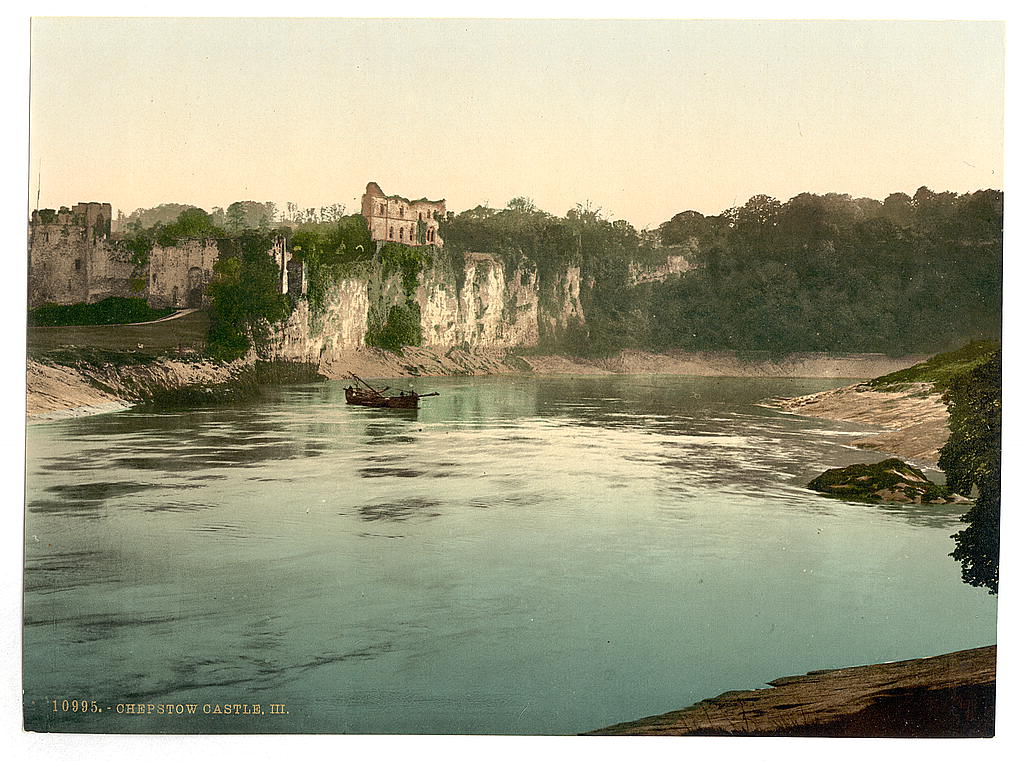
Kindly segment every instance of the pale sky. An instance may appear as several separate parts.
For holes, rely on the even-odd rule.
[[[244,199],[319,206],[341,201],[354,213],[367,180],[376,180],[387,193],[447,199],[449,210],[460,211],[482,203],[501,208],[512,197],[525,195],[556,215],[586,200],[639,227],[654,226],[687,208],[713,215],[760,192],[785,200],[801,192],[841,192],[880,199],[897,190],[911,194],[920,186],[960,192],[1003,187],[1003,24],[988,22],[865,22],[116,19],[34,19],[32,29],[30,203],[36,206],[37,170],[41,168],[41,207],[56,207],[86,200],[106,201],[125,212],[166,202],[191,203],[208,209]]]

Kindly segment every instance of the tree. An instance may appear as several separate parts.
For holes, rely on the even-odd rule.
[[[536,212],[537,208],[532,199],[524,196],[521,196],[510,199],[506,206],[507,210],[515,212],[532,214]]]
[[[950,555],[961,563],[963,581],[971,585],[985,587],[994,595],[998,590],[1001,441],[1001,358],[998,350],[986,362],[954,378],[950,383],[943,397],[949,408],[950,439],[940,452],[939,465],[946,473],[947,483],[951,490],[966,495],[977,489],[977,497],[974,505],[961,519],[968,527],[953,535],[956,547]]]
[[[884,201],[882,207],[882,215],[897,225],[905,227],[912,223],[914,212],[912,200],[906,193],[892,193]]]
[[[247,232],[231,241],[231,249],[219,258],[214,266],[214,277],[209,287],[211,299],[210,323],[207,352],[216,359],[231,360],[244,356],[254,344],[257,348],[267,339],[269,325],[286,318],[290,308],[288,297],[280,293],[280,280],[277,265],[269,253],[274,237],[268,233]]]
[[[246,216],[243,202],[236,201],[228,206],[225,216],[225,225],[230,232],[239,232],[246,228]]]
[[[762,250],[767,246],[778,221],[781,210],[781,204],[777,199],[760,193],[750,198],[744,206],[736,210],[735,215],[736,231],[742,239]]]
[[[704,215],[697,211],[687,210],[674,215],[670,220],[662,224],[659,228],[663,245],[680,245],[687,244],[692,237],[699,240],[707,235],[709,226]]]

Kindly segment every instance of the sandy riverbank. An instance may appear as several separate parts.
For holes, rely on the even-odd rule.
[[[907,367],[918,361],[920,357],[891,358],[875,354],[832,356],[821,354],[800,354],[774,359],[745,358],[730,352],[656,354],[627,350],[613,357],[593,360],[550,355],[522,355],[505,348],[409,347],[400,355],[380,349],[365,347],[358,349],[331,352],[320,359],[319,372],[327,378],[342,379],[351,371],[367,379],[423,376],[651,374],[746,377],[871,377]],[[254,358],[229,364],[168,358],[134,360],[127,354],[112,361],[60,362],[30,359],[27,366],[27,412],[29,423],[123,409],[160,392],[189,386],[226,384],[254,362]]]
[[[996,651],[995,645],[920,659],[815,672],[772,680],[769,688],[727,692],[684,709],[615,725],[589,733],[599,735],[708,735],[856,737],[990,737],[994,734]]]
[[[232,380],[247,364],[243,362],[223,363],[161,359],[134,363],[120,362],[84,361],[66,365],[29,359],[26,368],[26,413],[29,424],[127,409],[155,393],[196,385],[218,385]]]
[[[321,361],[321,372],[328,377],[343,378],[350,371],[368,377],[436,376],[441,375],[491,375],[529,373],[540,375],[594,375],[617,374],[658,375],[688,375],[710,377],[762,377],[871,378],[911,366],[925,358],[919,355],[894,358],[879,354],[854,354],[835,356],[824,354],[793,354],[778,358],[739,355],[734,352],[680,352],[659,354],[634,350],[623,351],[611,357],[590,359],[565,356],[522,353],[503,348],[407,347],[400,356],[379,349],[365,348],[335,352]]]
[[[949,437],[947,409],[939,394],[933,391],[931,383],[904,384],[895,390],[879,390],[860,384],[830,390],[806,396],[777,401],[778,406],[787,411],[801,415],[826,419],[883,426],[892,430],[853,441],[852,445],[862,449],[885,452],[920,465],[936,468],[940,449]]]
[[[584,359],[550,355],[524,355],[522,358],[536,374],[640,374],[689,375],[711,377],[873,378],[908,367],[924,359],[924,354],[894,358],[879,354],[830,355],[822,353],[801,353],[775,357],[752,355],[741,355],[734,352],[684,352],[654,353],[635,350],[625,350],[609,358]]]

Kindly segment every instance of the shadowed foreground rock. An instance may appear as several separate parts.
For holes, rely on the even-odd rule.
[[[729,692],[678,711],[615,725],[587,734],[600,735],[807,736],[836,737],[990,737],[994,735],[996,649],[995,645],[926,658],[883,664],[811,672],[803,676],[784,677],[770,682],[771,688]]]
[[[922,471],[896,458],[890,458],[877,463],[859,464],[828,470],[808,484],[809,489],[841,498],[876,502],[880,501],[901,503],[932,504],[966,503],[970,501],[959,495],[950,493],[946,486],[933,484]]]

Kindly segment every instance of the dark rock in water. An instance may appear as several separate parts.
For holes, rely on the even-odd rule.
[[[809,483],[807,487],[822,493],[845,498],[875,502],[889,502],[923,504],[943,504],[967,502],[962,496],[950,492],[947,487],[933,483],[919,469],[896,458],[891,458],[874,464],[858,464],[843,468],[830,469]]]

